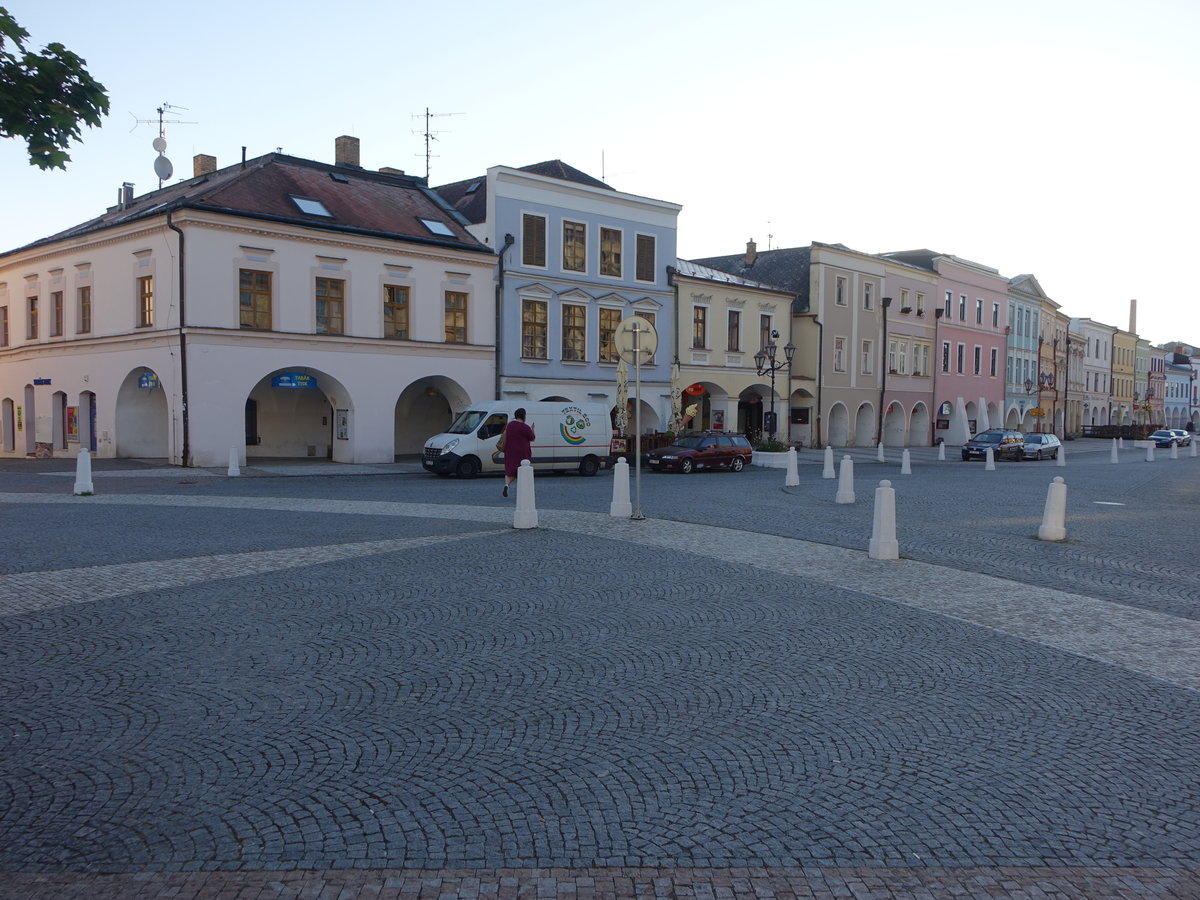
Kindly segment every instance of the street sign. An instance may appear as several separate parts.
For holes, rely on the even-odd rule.
[[[653,324],[641,316],[633,315],[622,320],[616,330],[614,338],[620,358],[630,365],[639,367],[654,355],[658,342],[657,332]]]

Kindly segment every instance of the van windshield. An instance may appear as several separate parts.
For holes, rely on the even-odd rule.
[[[472,432],[477,428],[487,415],[485,411],[471,410],[462,412],[447,430],[448,433],[455,434],[467,434]]]

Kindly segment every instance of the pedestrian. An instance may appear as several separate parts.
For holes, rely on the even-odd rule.
[[[522,407],[515,410],[513,419],[507,424],[503,435],[504,447],[503,451],[504,457],[505,483],[502,492],[502,497],[508,497],[509,486],[516,478],[522,461],[532,457],[531,446],[536,437],[534,428],[526,423],[526,410]]]

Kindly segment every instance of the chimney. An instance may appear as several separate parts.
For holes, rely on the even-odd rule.
[[[749,266],[753,265],[757,257],[756,245],[753,239],[750,239],[747,243],[746,248],[745,261],[745,265]]]
[[[1129,331],[1136,335],[1137,333],[1136,325],[1137,315],[1137,300],[1132,298],[1130,302],[1129,325]]]
[[[335,165],[360,168],[360,143],[358,138],[344,135],[335,139]]]
[[[133,195],[134,184],[129,182],[124,182],[119,190],[117,207],[122,210],[130,207],[133,203]]]
[[[383,174],[396,175],[403,175],[405,174],[404,170],[388,166],[380,168],[378,171]]]
[[[216,172],[217,167],[217,162],[216,157],[210,155],[198,154],[193,157],[193,177],[198,177]]]

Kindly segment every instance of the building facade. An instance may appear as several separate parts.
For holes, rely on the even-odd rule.
[[[493,378],[494,318],[478,309],[491,298],[495,257],[421,181],[393,171],[369,172],[358,166],[358,142],[346,136],[337,140],[334,166],[275,153],[219,170],[212,157],[196,157],[194,177],[138,198],[125,190],[120,203],[96,219],[0,257],[0,309],[15,310],[13,337],[0,351],[0,453],[11,456],[72,454],[83,447],[106,457],[164,457],[181,465],[225,466],[233,449],[241,464],[254,457],[309,457],[361,463],[391,461],[400,453],[413,453],[473,396],[489,393]]]
[[[501,254],[496,304],[492,308],[497,330],[495,395],[501,398],[617,403],[619,358],[616,329],[623,319],[637,314],[656,328],[658,349],[641,365],[641,421],[644,432],[664,430],[671,415],[669,375],[674,354],[675,309],[667,270],[676,263],[676,223],[680,205],[620,192],[557,159],[521,168],[494,166],[484,176],[440,187],[436,191],[471,223],[471,233]]]

